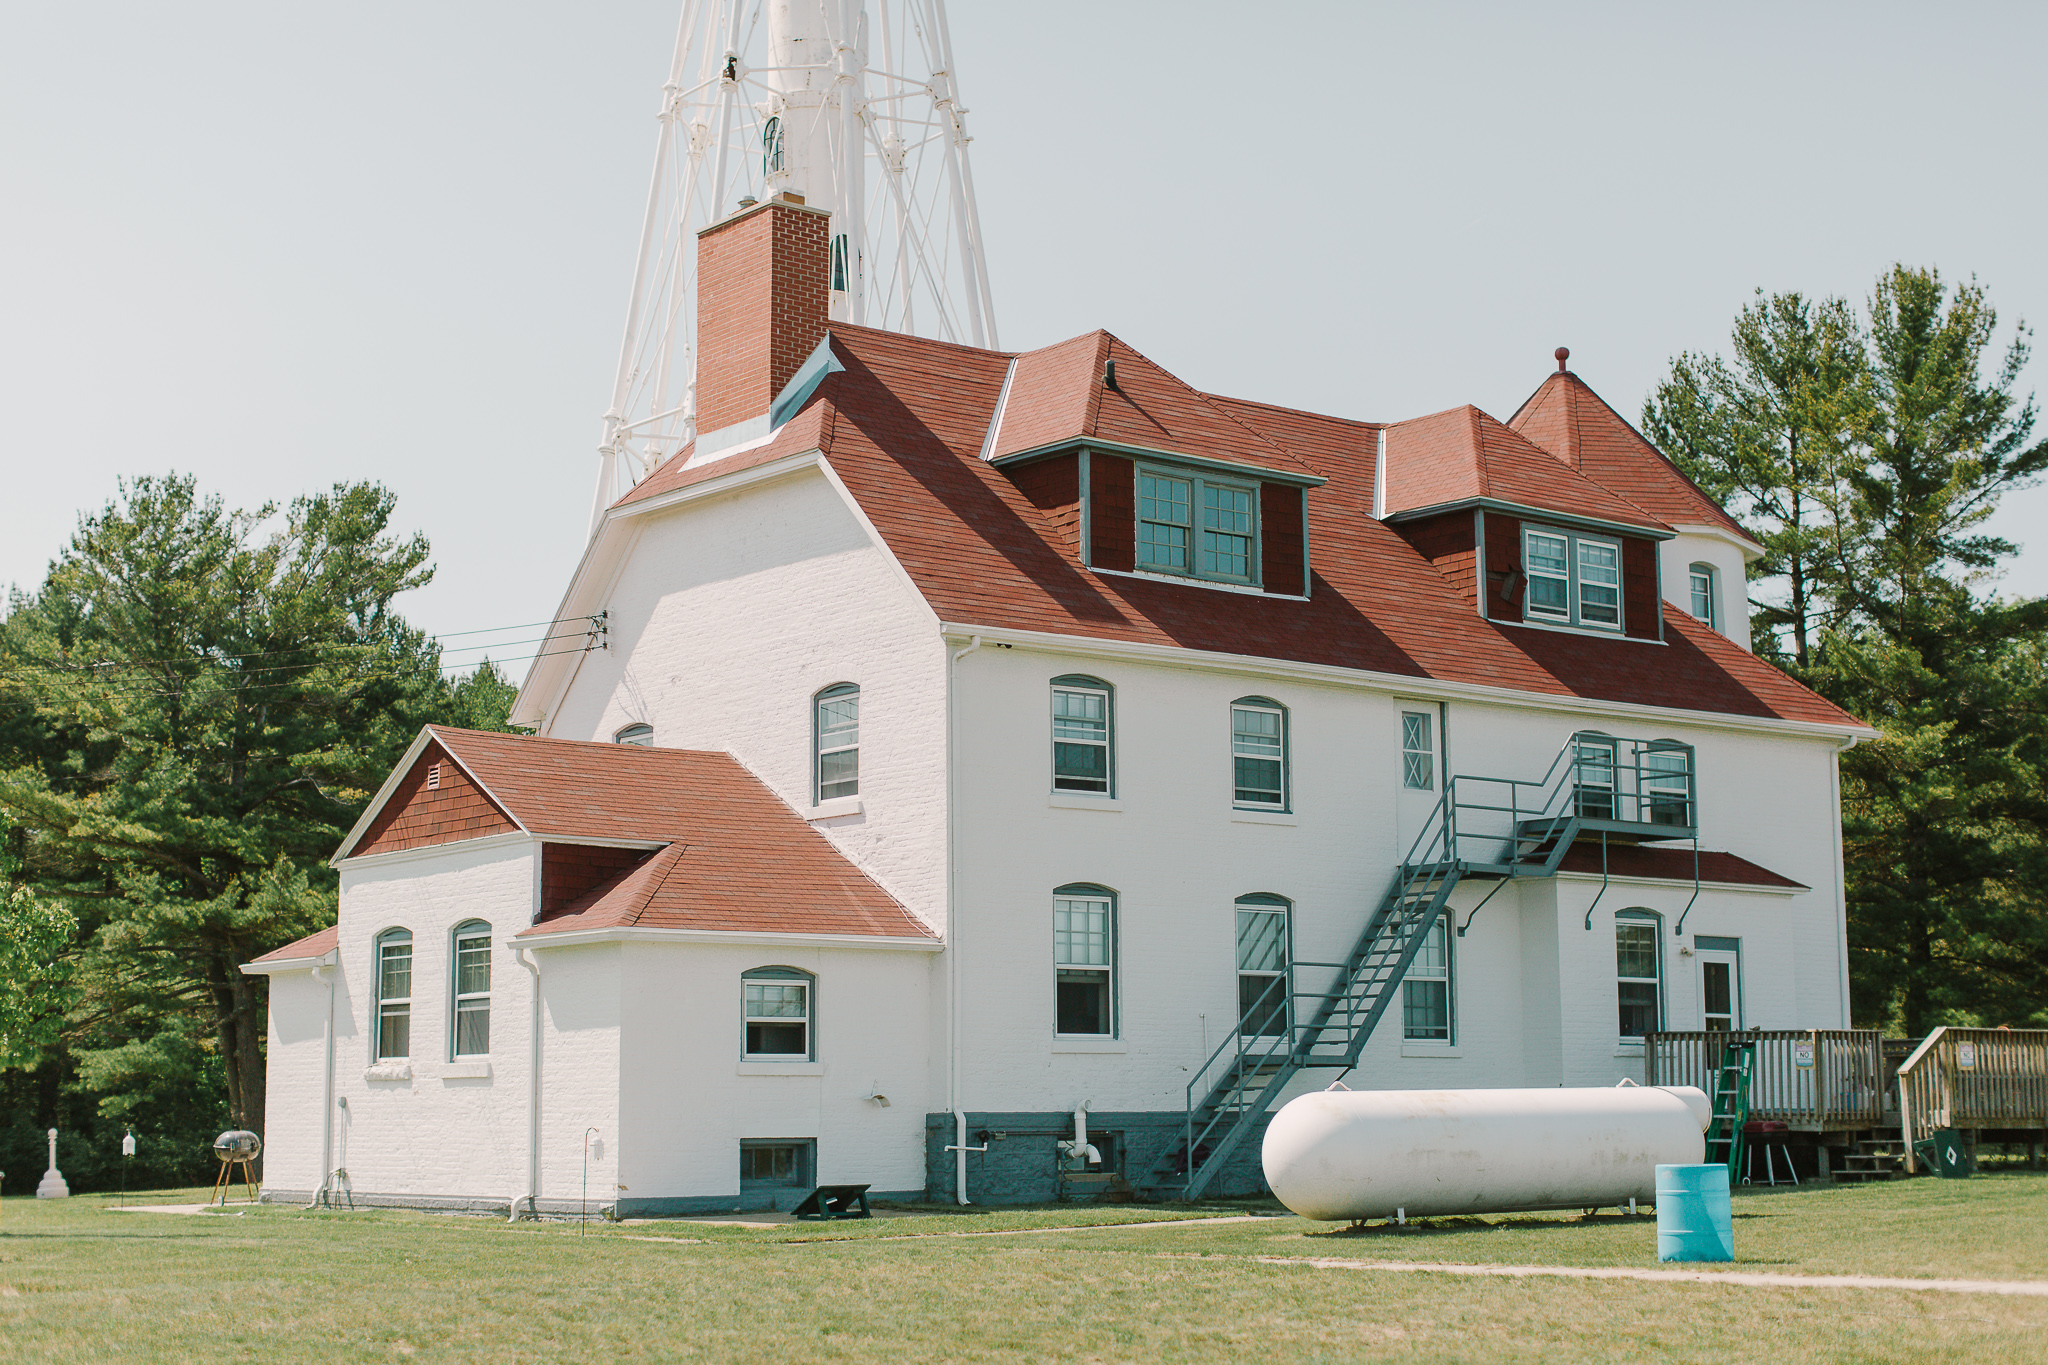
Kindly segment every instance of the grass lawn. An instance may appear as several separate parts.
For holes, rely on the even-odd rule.
[[[1654,1267],[1653,1221],[1540,1216],[1434,1221],[1413,1230],[1350,1232],[1289,1217],[1167,1228],[1048,1228],[1248,1211],[1230,1206],[996,1210],[752,1230],[673,1221],[579,1227],[391,1211],[315,1215],[271,1206],[189,1217],[109,1212],[110,1197],[6,1200],[0,1208],[0,1361],[562,1361],[932,1359],[955,1360],[1353,1360],[2048,1361],[2048,1299],[1870,1289],[1792,1289],[1549,1278],[1479,1279],[1428,1273],[1320,1269],[1253,1258]],[[1957,1183],[1932,1180],[1738,1195],[1736,1270],[2048,1281],[2048,1176],[2004,1172]],[[202,1202],[203,1190],[132,1195],[129,1202]]]

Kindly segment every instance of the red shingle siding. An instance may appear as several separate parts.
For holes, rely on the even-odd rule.
[[[1661,613],[1658,594],[1658,552],[1656,542],[1631,538],[1622,538],[1623,566],[1624,628],[1627,635],[1638,638],[1658,639]]]
[[[651,851],[555,843],[546,843],[542,849],[541,896],[538,919],[544,920],[559,912],[598,886],[613,882],[651,857]]]
[[[1095,451],[1090,453],[1090,562],[1094,567],[1128,571],[1135,567],[1135,474],[1133,461]]]
[[[1047,526],[1064,552],[1079,557],[1081,518],[1078,452],[1068,452],[1010,467],[1005,471],[1032,504],[1045,514]]]
[[[825,334],[829,320],[829,218],[823,211],[772,200],[698,234],[699,315],[698,320],[697,429],[712,431],[767,413],[772,400]]]
[[[1492,510],[1485,514],[1486,566],[1488,580],[1487,615],[1494,620],[1516,621],[1522,619],[1522,594],[1526,584],[1521,573],[1521,520]],[[1508,591],[1511,581],[1515,592]]]
[[[1418,521],[1395,524],[1394,529],[1420,554],[1431,562],[1476,613],[1478,607],[1475,582],[1474,517],[1470,509],[1448,513]]]
[[[353,849],[351,857],[454,842],[514,831],[518,827],[487,795],[474,784],[441,745],[430,742]],[[439,787],[431,790],[426,786],[433,766],[440,765]]]
[[[1269,592],[1299,594],[1304,592],[1303,489],[1291,485],[1262,483],[1260,489],[1261,574],[1263,587]]]

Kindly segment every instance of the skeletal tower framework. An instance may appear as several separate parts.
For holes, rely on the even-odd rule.
[[[997,340],[943,0],[684,0],[674,55],[659,114],[658,148],[614,390],[604,420],[593,530],[604,508],[694,435],[696,233],[733,212],[741,200],[787,192],[831,213],[831,319],[991,347]]]

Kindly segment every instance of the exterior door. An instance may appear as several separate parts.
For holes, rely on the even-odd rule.
[[[1738,951],[1729,949],[1702,949],[1697,952],[1703,1022],[1703,1028],[1710,1032],[1732,1032],[1742,1028],[1741,991]]]
[[[1396,783],[1397,839],[1396,859],[1406,860],[1413,849],[1417,858],[1429,855],[1428,847],[1416,849],[1416,841],[1425,829],[1433,828],[1445,779],[1442,758],[1442,715],[1440,706],[1435,702],[1397,701],[1396,738],[1399,746],[1393,776]]]

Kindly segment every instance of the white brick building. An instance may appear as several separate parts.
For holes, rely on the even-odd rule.
[[[1096,1191],[1113,1179],[1165,1194],[1194,1190],[1255,1186],[1256,1133],[1274,1097],[1343,1076],[1352,1087],[1592,1085],[1641,1074],[1645,1031],[1730,1025],[1835,1029],[1848,1021],[1836,753],[1871,731],[1747,653],[1746,534],[1563,366],[1506,425],[1468,407],[1392,425],[1331,418],[1197,393],[1103,332],[1018,356],[827,324],[809,210],[771,200],[712,230],[761,240],[731,258],[772,274],[761,315],[724,318],[726,375],[777,402],[700,436],[606,513],[562,604],[563,622],[602,617],[606,647],[537,660],[513,716],[548,740],[425,733],[341,852],[341,925],[250,966],[272,974],[269,1186],[309,1196],[342,1167],[357,1198],[574,1208],[588,1150],[592,1201],[654,1212],[780,1202],[816,1181],[990,1202]],[[408,1037],[386,1037],[385,948],[408,943]],[[488,1047],[463,1045],[465,937],[474,985],[488,963]],[[1098,1161],[1059,1149],[1083,1106]]]

